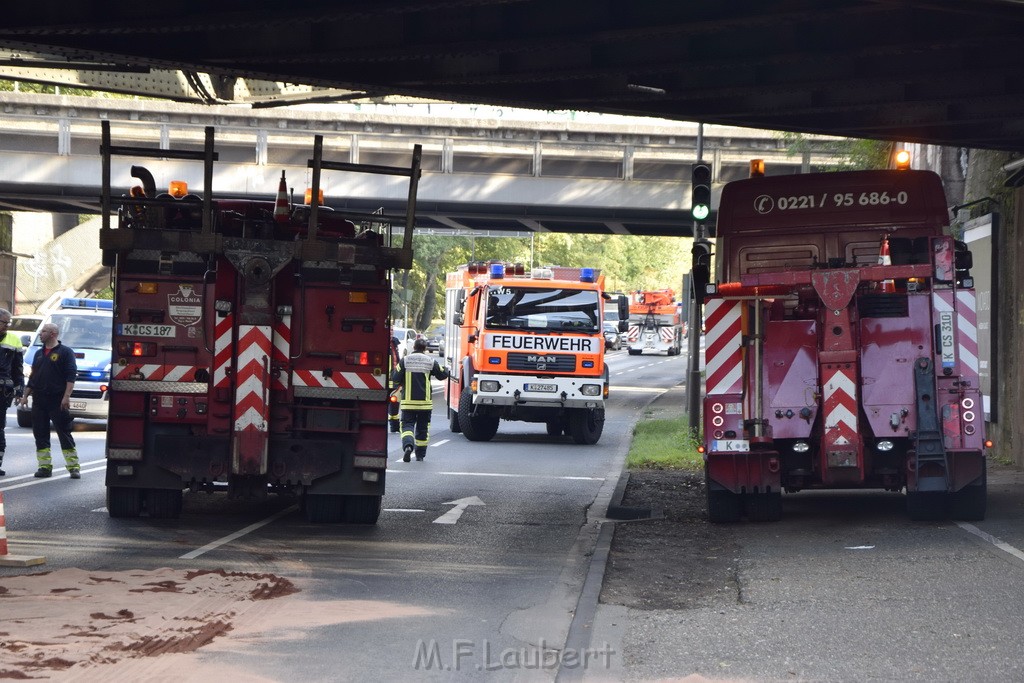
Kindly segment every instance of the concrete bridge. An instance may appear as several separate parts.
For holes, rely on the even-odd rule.
[[[113,144],[168,149],[201,148],[204,126],[214,126],[219,161],[215,167],[214,195],[272,199],[282,169],[299,193],[306,187],[314,134],[324,135],[324,157],[336,161],[408,166],[413,144],[423,145],[423,177],[420,185],[417,229],[552,231],[647,235],[690,234],[689,193],[691,163],[697,160],[697,124],[569,112],[539,112],[447,104],[370,105],[338,104],[329,107],[256,110],[233,106],[202,106],[143,100],[3,93],[0,104],[0,209],[82,213],[98,213],[100,121],[111,120]],[[765,158],[770,173],[795,173],[827,161],[826,152],[789,156],[784,142],[771,132],[719,126],[705,127],[703,159],[712,163],[714,186],[746,176],[750,158]],[[384,177],[354,181],[341,175],[326,178],[325,204],[338,207],[398,207],[404,201],[403,184]],[[149,164],[159,184],[174,179],[186,179],[195,190],[201,189],[202,168],[194,162],[163,160]],[[126,189],[134,182],[128,171],[131,159],[114,159],[112,178]],[[825,138],[812,139],[823,151]]]

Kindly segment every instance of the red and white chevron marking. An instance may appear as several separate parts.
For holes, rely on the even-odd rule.
[[[375,375],[368,373],[342,372],[332,372],[329,377],[324,377],[322,372],[306,370],[295,370],[292,374],[293,385],[297,387],[319,387],[353,389],[384,389],[386,378],[385,374]]]
[[[972,379],[977,378],[979,370],[979,354],[976,303],[976,296],[974,290],[958,290],[956,294],[957,306],[957,333],[960,361],[962,365],[961,373],[965,378]]]
[[[290,361],[291,325],[291,315],[284,315],[274,324],[272,358],[274,363],[286,367]],[[289,381],[287,373],[283,372],[271,378],[271,388],[275,390],[287,390]]]
[[[267,396],[269,376],[269,363],[272,345],[271,340],[272,333],[271,326],[240,325],[236,366],[236,381],[234,415],[234,428],[236,432],[254,431],[267,432]]]
[[[847,446],[857,441],[858,420],[857,393],[856,379],[852,375],[854,370],[848,370],[838,367],[825,366],[822,371],[823,375],[824,421],[825,428],[824,439],[826,446]]]
[[[960,375],[966,379],[977,380],[979,370],[979,354],[976,305],[976,296],[974,290],[956,290],[955,299],[952,290],[945,290],[938,292],[934,292],[932,300],[936,315],[943,312],[954,312],[954,319],[956,326],[956,344]]]
[[[627,330],[626,337],[629,342],[635,342],[639,339],[640,333],[640,329],[638,325],[630,325]]]
[[[137,364],[130,364],[116,369],[113,379],[121,380],[138,380],[172,382],[187,381],[193,381],[199,366],[193,365]]]
[[[671,344],[675,340],[675,335],[674,328],[670,327],[659,327],[659,333],[663,342]]]
[[[706,379],[705,383],[707,395],[740,393],[742,388],[742,327],[741,323],[742,301],[713,299],[706,304],[705,311],[706,345],[705,356]]]
[[[214,332],[213,387],[218,388],[227,388],[230,384],[229,373],[232,357],[233,335],[233,324],[234,318],[233,314],[229,313],[222,317],[218,317]]]

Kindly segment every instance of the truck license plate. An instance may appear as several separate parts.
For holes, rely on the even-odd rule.
[[[940,339],[942,363],[943,367],[951,367],[955,366],[954,334],[953,323],[953,313],[950,311],[944,311],[939,313],[940,325]]]
[[[716,440],[712,441],[712,451],[717,452],[749,452],[749,441],[745,439],[733,439],[729,440]]]
[[[552,384],[532,383],[527,383],[523,386],[526,391],[537,392],[547,392],[549,393],[557,391],[557,385]]]
[[[72,401],[70,404],[70,410],[86,410],[86,403],[82,402]]]
[[[125,336],[147,337],[172,338],[176,336],[175,326],[171,325],[149,324],[120,324],[118,327],[118,334]]]

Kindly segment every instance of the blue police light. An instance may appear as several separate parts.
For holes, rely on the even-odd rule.
[[[60,300],[60,308],[69,309],[73,308],[78,309],[105,310],[113,311],[113,301],[100,299],[78,298],[67,297]]]
[[[490,266],[490,278],[495,279],[503,279],[505,274],[504,264],[498,263],[492,263]]]
[[[595,272],[594,268],[588,267],[582,267],[580,273],[580,281],[583,282],[593,283],[595,280]]]

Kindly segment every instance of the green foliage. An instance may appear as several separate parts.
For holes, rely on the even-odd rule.
[[[689,429],[687,415],[672,419],[658,419],[638,422],[634,430],[634,436],[626,462],[628,468],[633,469],[646,468],[691,470],[689,471],[703,471],[703,456],[696,451],[700,441]]]
[[[0,92],[10,92],[14,91],[30,93],[50,94],[73,95],[95,97],[103,97],[108,95],[91,90],[62,86],[49,85],[38,83],[20,82],[0,80]]]
[[[787,153],[792,156],[801,155],[813,149],[819,155],[823,153],[831,157],[832,163],[818,165],[821,170],[828,171],[885,169],[889,167],[893,151],[893,143],[887,141],[845,138],[812,139],[800,133],[779,132],[779,136],[787,145]]]
[[[608,292],[671,288],[680,296],[683,276],[690,268],[690,238],[649,237],[560,233],[544,233],[528,237],[459,237],[435,235],[414,235],[414,264],[410,272],[397,273],[391,313],[394,320],[407,319],[406,324],[422,332],[444,316],[445,275],[463,264],[476,260],[497,260],[524,264],[527,268],[550,265],[599,268],[604,275]]]

